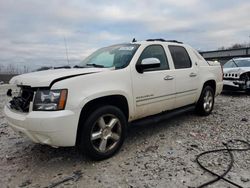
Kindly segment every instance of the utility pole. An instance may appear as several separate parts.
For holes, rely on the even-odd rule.
[[[248,47],[250,47],[250,41],[249,39]],[[250,40],[250,36],[249,34],[249,38]]]
[[[68,53],[67,45],[66,40],[64,35],[64,41],[66,54],[68,64],[69,66],[69,62]]]

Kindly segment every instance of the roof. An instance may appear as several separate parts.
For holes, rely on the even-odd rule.
[[[159,44],[167,44],[165,43],[170,44],[176,44],[174,45],[179,44],[183,44],[183,43],[176,40],[167,40],[163,39],[159,38],[161,39],[149,39],[142,41],[136,41],[134,38],[133,41],[130,43],[139,44],[156,44],[154,43]]]
[[[137,40],[133,39],[132,43],[138,44],[142,44],[155,43],[170,43],[179,44],[183,44],[183,43],[176,40],[167,40],[160,38],[158,39],[148,39],[144,41],[135,41]]]
[[[238,58],[232,58],[235,60],[250,60],[250,57],[240,57]]]

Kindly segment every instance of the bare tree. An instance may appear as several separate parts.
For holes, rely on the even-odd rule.
[[[236,49],[250,47],[250,43],[236,43],[228,47],[224,47],[224,46],[218,48],[218,50],[234,49]]]
[[[6,73],[9,74],[18,74],[19,72],[18,66],[14,66],[13,64],[9,64],[6,68]]]
[[[0,64],[0,73],[3,73],[4,71],[4,66]]]
[[[218,50],[223,50],[227,49],[223,46],[221,47],[219,47]]]
[[[28,73],[29,72],[29,68],[25,65],[24,66],[23,73]]]

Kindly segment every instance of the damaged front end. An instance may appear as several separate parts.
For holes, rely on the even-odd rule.
[[[26,113],[29,112],[30,106],[30,104],[33,100],[34,94],[36,90],[37,89],[32,88],[29,86],[18,86],[19,90],[18,92],[13,92],[12,89],[10,89],[7,91],[7,95],[12,98],[9,103],[8,105],[9,107],[10,108],[17,111]]]
[[[232,90],[245,91],[249,91],[250,89],[250,71],[248,72],[244,72],[240,71],[234,72],[228,71],[230,72],[224,72],[223,81],[223,89],[226,90]]]

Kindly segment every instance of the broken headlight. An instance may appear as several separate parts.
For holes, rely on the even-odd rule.
[[[63,89],[61,90],[38,90],[36,93],[34,101],[33,110],[36,111],[49,111],[64,110],[66,102],[67,96],[67,89]]]

